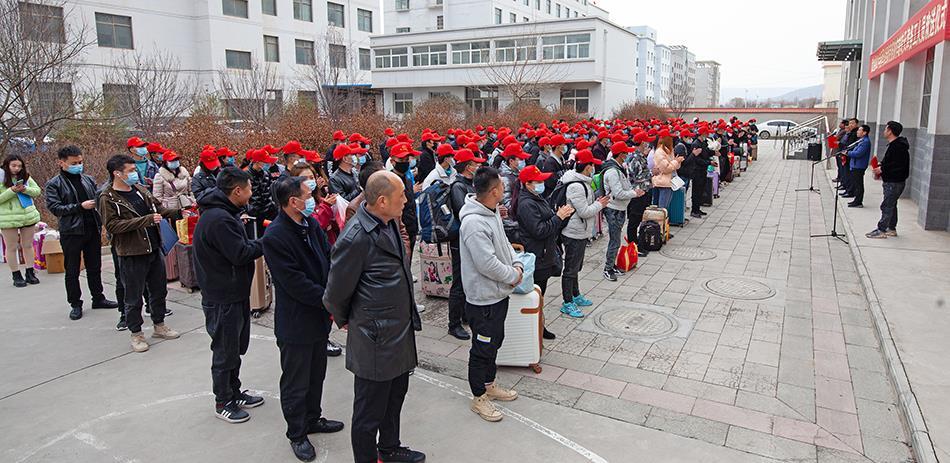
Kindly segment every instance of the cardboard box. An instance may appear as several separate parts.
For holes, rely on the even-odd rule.
[[[43,254],[45,255],[48,274],[63,273],[65,272],[63,250],[59,239],[52,238],[48,238],[44,240],[42,248]],[[81,256],[80,263],[80,270],[84,270],[84,261]]]

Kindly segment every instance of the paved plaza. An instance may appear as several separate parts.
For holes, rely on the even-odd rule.
[[[875,278],[887,263],[862,237],[872,226],[879,185],[868,180],[867,208],[842,218],[860,239],[853,247],[834,239],[809,237],[831,229],[831,191],[822,171],[815,177],[824,194],[794,191],[808,184],[809,163],[782,160],[777,145],[763,142],[759,161],[723,191],[706,218],[672,230],[676,237],[661,251],[642,259],[638,268],[612,283],[602,278],[605,238],[590,246],[579,287],[595,304],[581,321],[560,315],[560,280],[552,280],[545,301],[546,324],[559,338],[546,342],[540,375],[526,368],[502,368],[498,380],[523,395],[503,408],[506,418],[499,424],[486,423],[468,410],[467,375],[468,344],[446,335],[446,301],[425,298],[424,329],[417,337],[421,366],[414,375],[403,416],[403,443],[426,452],[431,462],[574,462],[695,461],[896,462],[915,461],[910,443],[933,439],[937,457],[949,461],[936,436],[947,429],[947,371],[934,368],[947,362],[931,344],[913,344],[914,333],[939,344],[947,319],[932,305],[945,303],[945,274],[916,282],[909,275],[939,271],[945,235],[908,231],[907,242],[917,233],[935,250],[921,249],[894,265],[907,288],[921,287],[906,296],[925,307],[930,320],[905,311],[891,314],[899,288],[877,286],[870,305],[862,278]],[[210,388],[210,351],[198,294],[188,294],[171,283],[169,325],[185,333],[180,340],[160,342],[145,354],[130,353],[127,333],[115,333],[116,311],[89,309],[79,322],[68,321],[61,276],[40,274],[43,284],[19,290],[4,286],[0,293],[0,462],[202,461],[296,461],[286,441],[278,400],[279,361],[268,316],[253,325],[251,346],[241,369],[245,387],[262,392],[268,401],[246,424],[229,425],[213,418]],[[330,359],[324,398],[325,416],[350,422],[353,379],[339,358]],[[930,436],[915,421],[906,425],[886,355],[895,344],[898,354],[909,361],[905,378],[920,396],[920,405]],[[352,460],[347,432],[312,436],[320,461],[341,462]],[[875,317],[886,313],[895,337],[882,345]],[[898,239],[873,245],[901,256]],[[916,227],[909,212],[902,219],[908,229]]]

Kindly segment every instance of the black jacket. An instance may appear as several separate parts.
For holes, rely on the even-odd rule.
[[[566,169],[565,164],[560,161],[553,155],[546,156],[543,165],[539,167],[542,172],[549,172],[554,174],[545,181],[545,195],[549,196],[554,190],[561,177],[564,173]]]
[[[424,146],[420,148],[421,153],[417,165],[417,175],[415,176],[416,182],[421,184],[431,171],[435,169],[436,161],[434,152],[430,149]]]
[[[460,223],[460,219],[459,215],[462,207],[465,203],[465,199],[468,194],[475,192],[473,180],[457,174],[455,181],[450,186],[450,195],[449,202],[455,220]],[[459,242],[457,234],[449,239],[455,243]]]
[[[193,177],[191,187],[192,192],[195,198],[200,200],[203,196],[216,187],[216,177],[219,171],[219,170],[212,172],[207,171],[204,167],[200,167],[197,172]]]
[[[248,215],[258,220],[273,220],[277,214],[277,207],[272,195],[271,186],[273,180],[270,172],[263,169],[259,171],[249,167],[247,170],[251,177],[252,195],[247,208]]]
[[[905,137],[899,137],[889,143],[883,159],[880,164],[881,174],[881,180],[884,182],[904,182],[909,176],[910,172],[909,143]]]
[[[690,179],[702,179],[707,177],[708,167],[711,163],[713,152],[708,147],[707,142],[697,138],[693,142],[689,148],[689,152],[684,162],[689,164]],[[698,156],[693,154],[692,151],[697,148],[703,150]]]
[[[330,247],[325,234],[316,220],[311,217],[305,217],[307,226],[298,224],[282,211],[268,227],[262,240],[265,257],[273,279],[275,291],[275,322],[274,331],[278,342],[306,344],[326,342],[330,328],[330,317],[322,302],[328,279],[330,264]]]
[[[563,229],[564,221],[558,217],[544,198],[532,192],[522,189],[519,196],[516,211],[516,215],[525,252],[533,253],[536,257],[536,275],[555,276],[560,274],[562,262],[558,249],[557,240],[561,230]]]
[[[348,325],[346,367],[358,377],[375,381],[387,381],[414,369],[418,364],[414,331],[421,331],[422,325],[414,300],[412,277],[405,247],[381,235],[381,227],[388,226],[392,235],[399,239],[399,231],[394,223],[383,225],[361,205],[355,216],[347,222],[332,250],[330,274],[323,300],[324,306],[333,315],[335,323],[341,327]]]
[[[414,185],[410,181],[406,175],[393,171],[403,181],[406,200],[402,215],[402,222],[406,231],[410,235],[418,235],[419,231],[419,225],[416,206],[416,197],[414,189]]]
[[[81,235],[85,232],[83,217],[86,210],[82,208],[75,189],[70,181],[61,173],[50,180],[45,187],[45,202],[49,211],[59,219],[59,231],[61,235]],[[81,183],[85,188],[88,199],[96,201],[98,197],[95,182],[90,176],[81,173]],[[85,217],[94,217],[96,229],[101,228],[102,224],[100,215],[94,209]]]
[[[202,213],[194,231],[193,244],[195,271],[202,294],[202,302],[206,304],[227,304],[245,301],[249,299],[255,260],[263,255],[261,241],[248,239],[243,221],[239,217],[241,211],[239,207],[235,206],[222,191],[215,188],[197,200]]]
[[[599,141],[591,148],[592,155],[597,159],[604,161],[610,157],[608,152],[608,148],[606,147]]]
[[[340,169],[338,169],[331,174],[329,180],[330,192],[340,195],[349,202],[361,193],[361,189],[355,171],[348,173]]]

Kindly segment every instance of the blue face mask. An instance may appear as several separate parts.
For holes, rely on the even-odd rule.
[[[178,169],[180,166],[180,161],[171,161],[167,163],[167,167],[170,169]]]
[[[262,170],[267,171],[268,171],[271,169],[272,165],[271,163],[263,163],[262,166]]]
[[[83,171],[83,164],[75,164],[77,165],[73,165],[67,166],[66,171],[71,174],[76,175],[80,175]]]
[[[135,149],[135,153],[139,156],[145,156],[149,153],[146,147],[138,147]]]
[[[316,180],[310,179],[303,182],[310,188],[311,192],[316,190],[317,186]]]
[[[305,202],[305,209],[300,211],[305,217],[310,216],[314,213],[316,205],[315,199],[309,196]]]
[[[416,165],[416,160],[417,159],[413,158],[410,160],[409,167],[410,169],[414,168]]]
[[[367,156],[365,155],[363,155],[359,157],[359,165],[364,165],[367,161]]]
[[[139,181],[139,175],[137,171],[133,171],[133,172],[128,173],[124,179],[123,180],[128,186],[132,186],[138,183]]]
[[[545,185],[544,183],[540,183],[536,185],[535,184],[534,190],[538,195],[543,194],[543,193],[545,190]]]
[[[231,157],[226,157],[225,160],[225,164],[228,165],[234,165],[235,163],[235,159],[232,155]]]
[[[525,168],[526,166],[526,161],[522,159],[518,161],[518,169],[519,171]]]

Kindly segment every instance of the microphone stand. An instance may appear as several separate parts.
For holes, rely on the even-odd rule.
[[[831,237],[837,239],[846,244],[849,242],[845,238],[845,234],[837,232],[836,228],[838,215],[838,202],[839,194],[833,194],[834,198],[833,224],[830,232],[825,234],[810,235],[811,238],[820,237]],[[825,161],[841,153],[834,153],[821,160],[813,162],[812,167],[812,185],[807,189],[800,189],[795,191],[813,191],[820,194],[819,190],[815,188],[813,183],[814,179],[814,169],[815,165]]]

